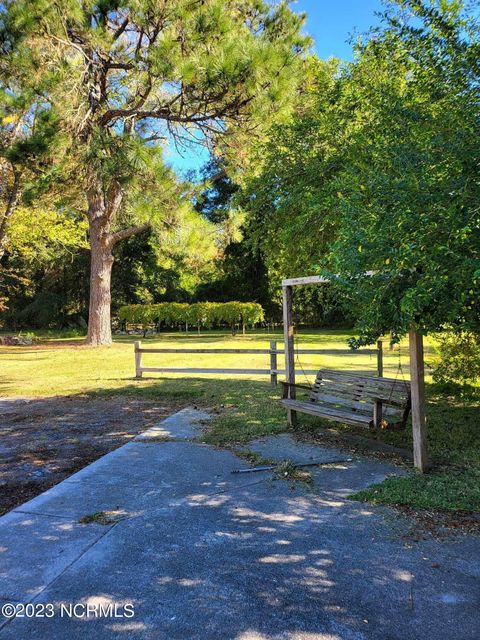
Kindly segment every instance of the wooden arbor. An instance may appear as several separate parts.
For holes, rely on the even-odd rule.
[[[426,438],[427,431],[425,409],[424,361],[423,350],[423,336],[412,327],[409,333],[409,342],[411,385],[413,443],[414,465],[422,473],[427,471],[428,467],[427,445]],[[299,278],[287,279],[282,281],[283,297],[283,314],[285,353],[285,370],[287,383],[295,384],[295,365],[293,311],[293,286],[325,283],[329,281],[319,275]],[[288,410],[288,417],[289,423],[294,423],[296,418],[294,410]],[[294,394],[294,386],[291,390]]]

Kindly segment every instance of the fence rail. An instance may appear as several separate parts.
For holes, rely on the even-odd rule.
[[[261,349],[234,349],[230,348],[216,349],[200,348],[196,349],[190,348],[181,349],[167,348],[142,348],[141,341],[134,342],[135,368],[136,378],[141,378],[143,373],[151,373],[222,374],[270,375],[272,385],[278,385],[278,374],[285,374],[285,369],[278,369],[278,360],[277,356],[285,353],[284,349],[277,349],[277,342],[272,340],[269,348]],[[270,365],[268,369],[250,368],[246,369],[234,368],[209,368],[175,367],[148,367],[142,366],[142,354],[152,354],[152,353],[221,354],[261,354],[270,356]],[[352,349],[297,349],[294,354],[329,355],[352,355]],[[383,350],[382,341],[377,341],[377,349],[361,349],[362,354],[372,355],[377,354],[377,373],[381,378],[383,374]],[[315,375],[319,369],[302,369],[303,374]]]

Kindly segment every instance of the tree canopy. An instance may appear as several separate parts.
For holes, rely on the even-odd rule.
[[[480,227],[479,208],[479,137],[478,26],[459,2],[428,2],[404,0],[389,4],[381,26],[357,43],[355,62],[337,68],[333,64],[316,66],[311,99],[298,107],[289,125],[273,131],[269,140],[258,153],[266,158],[259,172],[251,176],[244,191],[244,205],[255,225],[258,242],[265,254],[270,271],[284,277],[319,272],[330,277],[358,323],[359,343],[370,342],[387,331],[403,334],[412,324],[427,332],[454,325],[459,328],[479,328]]]
[[[161,150],[169,138],[176,144],[194,141],[214,148],[220,144],[226,157],[252,133],[287,108],[296,89],[303,52],[309,41],[299,33],[304,17],[289,10],[287,1],[274,4],[260,0],[242,0],[233,5],[222,0],[169,0],[160,3],[149,0],[122,0],[111,2],[81,2],[70,0],[59,5],[36,0],[8,2],[3,19],[5,48],[21,67],[36,65],[43,75],[37,84],[47,88],[45,100],[66,143],[61,148],[66,180],[88,218],[91,255],[90,299],[88,344],[110,344],[110,286],[115,244],[152,226],[159,218],[162,226],[173,208],[171,194],[175,195],[174,183],[164,169]]]
[[[480,328],[479,286],[480,282],[480,185],[478,168],[480,163],[478,28],[462,11],[460,3],[401,2],[402,13],[387,13],[385,28],[359,47],[359,60],[346,71],[344,101],[353,106],[346,164],[338,180],[338,209],[341,219],[341,230],[332,248],[332,268],[347,286],[363,339],[368,340],[390,329],[403,334],[412,324],[425,331],[435,331],[447,326]],[[370,277],[363,277],[368,270],[373,272]]]
[[[456,0],[388,0],[381,24],[357,40],[353,62],[323,61],[307,52],[308,40],[301,35],[302,16],[289,10],[288,3],[245,0],[237,3],[133,0],[95,3],[72,0],[61,4],[19,0],[6,3],[0,18],[0,109],[1,204],[12,238],[0,238],[8,254],[3,260],[10,277],[21,266],[31,279],[11,306],[16,312],[44,289],[40,281],[57,283],[60,266],[74,302],[61,301],[62,317],[85,312],[85,291],[90,288],[90,343],[110,342],[110,280],[113,261],[118,260],[112,279],[115,310],[122,304],[240,300],[261,302],[269,318],[278,312],[278,291],[281,278],[317,273],[330,276],[332,286],[305,292],[298,305],[303,321],[344,321],[346,313],[358,328],[356,345],[371,341],[388,330],[402,335],[412,324],[425,333],[449,327],[465,332],[479,332],[480,224],[479,203],[479,28],[468,5]],[[179,179],[165,163],[165,148],[174,145],[205,144],[213,158],[202,172],[201,185]],[[86,217],[91,260],[90,283],[68,275],[86,269],[87,252],[72,239],[72,258],[67,258],[58,239],[71,223],[73,239]],[[36,249],[28,225],[34,214],[45,230]]]

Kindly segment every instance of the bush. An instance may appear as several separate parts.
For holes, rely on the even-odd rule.
[[[214,324],[226,324],[231,327],[238,324],[253,325],[264,320],[264,313],[261,305],[254,303],[245,303],[237,302],[219,303],[201,302],[193,304],[187,304],[172,302],[144,305],[125,305],[119,309],[118,314],[120,320],[132,324],[138,324],[145,328],[153,324],[158,325],[163,322],[169,326],[175,326],[181,324],[185,324],[210,327]]]
[[[464,385],[474,383],[480,379],[480,335],[470,332],[448,332],[439,336],[437,348],[440,358],[439,364],[435,366],[432,376],[434,381],[441,384],[456,383]]]

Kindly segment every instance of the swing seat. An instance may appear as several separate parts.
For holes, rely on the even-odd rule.
[[[331,421],[368,427],[395,428],[404,428],[410,411],[411,404],[410,383],[394,379],[372,376],[365,376],[344,372],[323,369],[318,372],[313,387],[285,382],[282,382],[283,388],[282,403],[289,412],[289,423],[294,421],[295,412],[311,414]],[[309,397],[305,400],[296,400],[296,388],[309,391]]]

